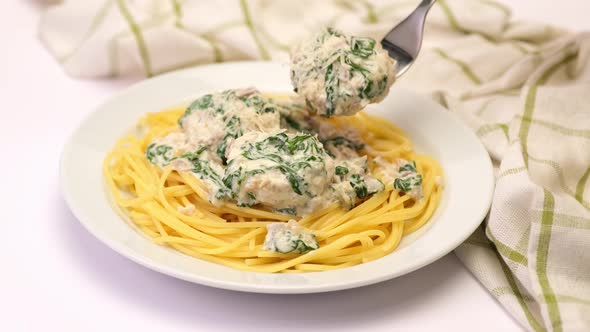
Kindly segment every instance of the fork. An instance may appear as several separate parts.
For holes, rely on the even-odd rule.
[[[381,43],[384,49],[388,51],[390,57],[396,60],[396,79],[404,74],[413,63],[418,55],[422,44],[425,20],[428,12],[436,0],[422,0],[418,6],[411,14],[395,27],[382,39]]]

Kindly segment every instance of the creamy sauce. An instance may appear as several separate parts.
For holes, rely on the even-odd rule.
[[[385,183],[391,183],[399,176],[398,169],[395,164],[392,163],[380,156],[377,157],[372,160],[377,165],[380,175],[380,179]]]
[[[320,115],[327,117],[342,115],[351,115],[363,109],[367,104],[381,101],[387,94],[395,79],[394,62],[382,48],[380,44],[371,38],[351,37],[333,29],[329,28],[301,43],[294,48],[291,54],[291,80],[296,93],[305,98],[307,104],[310,109]]]
[[[239,205],[251,205],[260,204],[270,207],[279,212],[284,212],[290,214],[306,214],[333,202],[330,189],[334,161],[325,151],[317,137],[310,134],[300,134],[287,133],[283,130],[279,130],[273,133],[251,132],[239,138],[231,145],[228,155],[228,166],[226,172],[231,178],[229,185],[232,191],[236,193],[236,199]]]
[[[282,222],[272,223],[267,226],[267,234],[265,238],[264,247],[265,250],[274,251],[282,253],[303,253],[320,248],[318,242],[312,232],[302,227],[294,220],[291,220],[286,223]]]
[[[408,195],[416,200],[420,200],[422,197],[422,176],[417,172],[416,165],[414,161],[408,161],[404,159],[397,159],[395,166],[397,170],[397,175],[393,182],[394,188]]]
[[[414,161],[410,161],[399,158],[392,163],[381,157],[377,157],[372,160],[377,166],[377,171],[380,175],[381,180],[386,183],[393,183],[394,189],[395,189],[411,197],[418,202],[422,197],[422,177],[418,172]],[[437,186],[441,186],[442,178],[438,175],[435,179],[435,183]]]
[[[196,211],[196,207],[192,204],[188,203],[190,204],[188,204],[184,206],[179,206],[177,210],[181,213],[187,215],[193,215]]]
[[[365,146],[359,135],[353,128],[336,128],[310,113],[294,101],[279,103],[265,97],[253,89],[223,91],[203,96],[192,103],[179,121],[179,130],[165,137],[156,139],[147,147],[146,156],[154,164],[183,172],[191,172],[205,184],[211,203],[221,205],[227,201],[232,201],[243,207],[258,206],[278,213],[294,215],[306,215],[339,202],[344,208],[352,208],[357,203],[384,189],[384,184],[368,172],[367,158],[359,153]]]

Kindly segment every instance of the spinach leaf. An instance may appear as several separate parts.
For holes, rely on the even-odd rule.
[[[205,147],[201,147],[195,151],[191,152],[188,152],[181,155],[180,158],[185,158],[192,162],[194,160],[198,159],[203,152],[208,148]]]
[[[213,107],[214,103],[213,101],[213,97],[211,94],[207,94],[198,98],[192,102],[186,110],[184,114],[179,118],[178,122],[182,127],[182,121],[188,116],[197,110],[203,110],[208,108]]]
[[[345,146],[346,147],[357,151],[361,150],[365,147],[363,143],[356,142],[349,139],[343,136],[337,136],[335,137],[329,138],[321,140],[321,141],[324,145],[325,146],[331,145],[335,147]]]
[[[399,191],[406,193],[410,192],[410,191],[416,187],[421,185],[422,183],[422,175],[418,174],[414,176],[405,177],[401,178],[396,178],[394,181],[394,188]]]
[[[347,63],[351,68],[351,70],[360,72],[366,79],[366,77],[369,73],[369,70],[365,68],[353,60],[352,57],[349,56],[344,58],[346,64]]]
[[[360,94],[362,98],[371,99],[375,98],[376,97],[382,93],[387,87],[387,82],[388,76],[384,76],[380,81],[378,81],[375,88],[374,81],[369,78],[365,75],[365,87],[362,89]]]
[[[298,234],[294,234],[290,231],[286,231],[283,235],[286,239],[286,246],[282,246],[280,247],[275,245],[275,250],[280,253],[298,253],[302,254],[319,248],[319,245],[316,238],[314,234],[307,235],[310,238],[306,239],[305,238],[306,235]]]
[[[338,175],[342,176],[348,174],[349,171],[348,168],[347,168],[343,166],[336,166],[335,170],[335,174]]]
[[[279,155],[272,153],[266,153],[266,154],[262,151],[258,149],[254,149],[250,148],[250,149],[245,150],[242,154],[244,157],[250,160],[267,159],[276,163],[280,163],[284,161],[283,160]]]
[[[264,169],[252,170],[250,175],[244,175],[244,177],[253,176],[264,172],[268,170],[277,170],[284,176],[292,190],[299,195],[313,195],[307,191],[308,185],[300,171],[310,168],[314,168],[313,163],[323,163],[324,159],[323,155],[325,151],[315,136],[308,134],[300,134],[290,138],[286,133],[282,132],[275,135],[269,136],[262,140],[245,144],[242,148],[242,156],[250,160],[267,159],[275,164],[265,166]],[[303,154],[299,154],[302,150]]]
[[[222,177],[211,167],[209,161],[200,159],[200,157],[205,148],[202,148],[197,151],[192,153],[183,154],[181,157],[185,158],[193,165],[192,172],[197,174],[200,179],[205,180],[209,180],[215,184],[219,188],[217,193],[216,193],[215,197],[219,199],[230,196],[231,198],[230,192],[224,182]]]
[[[299,239],[298,239],[294,241],[294,248],[292,251],[299,253],[305,253],[319,248],[319,246],[317,246],[317,241],[315,245],[316,246],[308,246],[303,240]]]
[[[273,209],[273,212],[283,214],[292,215],[296,215],[296,208],[279,208],[277,209]]]
[[[353,37],[351,40],[351,50],[353,54],[364,59],[366,59],[370,56],[374,54],[375,40],[370,38],[365,38]]]
[[[150,163],[158,165],[161,160],[161,165],[163,166],[167,165],[170,161],[174,159],[170,155],[173,149],[171,146],[163,145],[159,145],[152,143],[147,147],[146,152],[146,157],[150,162]]]
[[[224,165],[227,163],[226,153],[228,141],[231,139],[235,139],[244,134],[241,127],[241,121],[239,117],[233,115],[228,122],[226,118],[223,120],[226,121],[226,133],[221,142],[217,148],[216,152],[222,161]]]
[[[280,165],[276,167],[283,175],[285,175],[293,191],[299,195],[303,195],[302,191],[307,185],[303,178],[296,173],[292,168],[285,165]]]
[[[399,167],[399,173],[408,172],[417,172],[416,168],[416,164],[415,161],[411,161]]]
[[[252,94],[240,97],[239,100],[243,102],[246,106],[254,108],[257,114],[271,113],[275,113],[276,109],[275,105],[269,100],[268,100],[259,94]]]
[[[362,66],[356,62],[350,57],[345,57],[345,62],[351,66],[351,71],[357,71],[363,75],[364,79],[364,84],[359,90],[359,97],[366,99],[372,99],[381,94],[386,89],[387,85],[387,76],[386,76],[377,82],[376,86],[370,76],[370,71]],[[351,72],[351,76],[353,75]]]
[[[241,176],[242,168],[243,167],[240,167],[235,171],[225,175],[222,180],[222,181],[227,188],[233,188],[235,183],[239,181]],[[232,192],[232,198],[235,197],[236,192]]]
[[[303,134],[305,135],[299,135],[292,138],[287,141],[287,147],[290,154],[292,154],[297,151],[306,150],[308,150],[309,146],[309,144],[305,144],[307,140],[312,139],[314,137],[308,134]]]
[[[257,169],[244,172],[242,167],[239,167],[238,169],[225,175],[222,180],[225,186],[228,190],[227,196],[233,199],[237,198],[241,183],[249,178],[257,175],[266,173],[264,169]],[[238,206],[252,206],[257,204],[256,197],[254,192],[247,192],[248,199],[245,201],[238,201]]]
[[[337,97],[338,97],[338,90],[339,80],[337,76],[337,72],[333,69],[334,62],[327,67],[325,75],[325,81],[326,103],[326,113],[321,115],[325,117],[331,117],[335,113]]]
[[[288,126],[289,126],[299,132],[304,131],[304,130],[299,122],[298,122],[291,117],[289,116],[283,116],[283,118]]]
[[[365,77],[365,85],[363,89],[362,89],[360,93],[360,97],[366,99],[371,99],[373,95],[372,91],[373,85],[373,81]]]
[[[342,33],[341,33],[337,30],[335,30],[335,29],[331,27],[327,27],[327,31],[329,35],[338,36],[336,37],[341,37],[343,36]]]
[[[369,195],[367,186],[364,180],[357,174],[355,174],[351,176],[351,178],[350,183],[355,192],[357,198],[362,199],[366,198]]]

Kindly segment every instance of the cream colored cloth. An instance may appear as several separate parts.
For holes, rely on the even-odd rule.
[[[530,330],[590,331],[590,34],[570,34],[545,25],[513,22],[507,8],[487,0],[439,0],[429,15],[424,49],[415,65],[397,84],[428,94],[463,119],[483,141],[495,164],[497,182],[490,214],[477,232],[455,251],[457,255],[482,283],[523,326]],[[322,1],[258,0],[239,1],[157,0],[88,0],[64,2],[49,9],[42,18],[40,37],[70,75],[84,77],[138,74],[149,76],[173,69],[218,61],[250,59],[288,59],[288,46],[307,33],[327,24],[357,35],[380,37],[414,8],[418,1],[391,0],[369,1],[341,0]]]

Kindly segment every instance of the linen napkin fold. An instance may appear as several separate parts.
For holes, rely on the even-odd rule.
[[[513,21],[507,8],[490,0],[439,0],[429,13],[424,49],[413,67],[397,84],[428,94],[467,123],[481,139],[494,162],[497,181],[490,213],[479,229],[455,251],[459,258],[522,326],[533,331],[590,331],[590,33],[573,34],[547,25]],[[174,69],[214,62],[250,59],[271,59],[287,62],[289,46],[304,35],[327,25],[355,34],[380,38],[416,6],[418,0],[331,0],[327,1],[249,0],[200,1],[194,0],[102,0],[66,1],[45,11],[39,28],[42,41],[70,75],[80,77],[128,75],[153,75]]]

